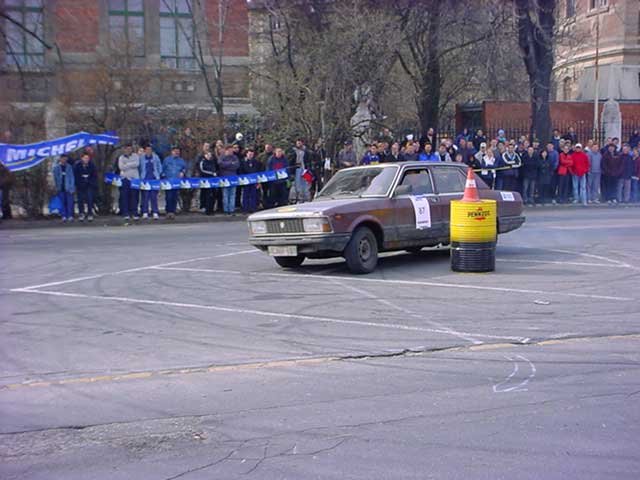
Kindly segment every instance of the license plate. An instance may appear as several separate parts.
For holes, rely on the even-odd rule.
[[[268,254],[272,256],[294,257],[298,255],[297,246],[268,246]]]

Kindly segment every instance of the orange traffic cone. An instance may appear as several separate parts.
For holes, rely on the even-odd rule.
[[[473,168],[469,167],[463,198],[460,200],[463,202],[476,202],[480,201],[479,193],[477,187],[474,173]]]

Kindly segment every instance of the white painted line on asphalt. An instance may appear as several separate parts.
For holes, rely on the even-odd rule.
[[[636,228],[640,229],[640,225],[628,224],[617,224],[611,225],[603,224],[601,225],[594,225],[572,226],[548,226],[547,228],[551,229],[560,230],[565,230],[569,231],[574,230],[596,230],[603,229],[601,230],[618,229],[623,229]]]
[[[420,315],[419,315],[412,311],[380,297],[366,290],[361,289],[346,283],[335,280],[331,282],[345,289],[349,289],[365,297],[373,300],[409,316],[420,320],[447,332],[451,335],[476,345],[479,345],[483,343],[470,336],[454,330],[447,326],[437,322],[429,320]]]
[[[511,374],[503,381],[493,386],[493,393],[501,393],[516,392],[527,391],[526,385],[535,377],[537,371],[535,365],[527,358],[521,355],[517,355],[517,358],[528,362],[530,370],[529,376],[518,384],[514,386],[506,388],[501,388],[502,386],[507,385],[514,376],[518,373],[519,369],[518,362],[513,360],[509,357],[505,356],[506,359],[514,362],[514,368]]]
[[[628,297],[609,296],[552,291],[547,291],[528,289],[520,289],[504,287],[496,287],[476,285],[470,285],[411,280],[365,278],[361,276],[353,276],[349,277],[329,275],[309,275],[263,272],[246,272],[230,270],[202,269],[196,268],[164,267],[158,266],[151,269],[174,271],[190,271],[195,272],[237,275],[260,276],[266,276],[282,278],[290,278],[298,280],[303,279],[311,279],[315,281],[342,280],[348,279],[349,282],[377,283],[394,285],[423,286],[438,288],[451,288],[508,293],[514,293],[538,295],[544,295],[563,296],[575,298],[582,298],[617,301],[635,301],[636,299]]]
[[[159,305],[182,308],[187,308],[243,314],[277,318],[293,319],[347,325],[365,326],[378,328],[444,334],[451,334],[452,331],[411,326],[402,324],[388,324],[363,321],[342,319],[309,315],[296,314],[219,306],[143,299],[125,297],[90,295],[86,294],[30,289],[13,289],[12,292],[95,300],[112,301],[123,303]],[[486,338],[508,340],[523,343],[526,339],[524,337],[491,335],[462,332],[455,332],[462,335]]]
[[[552,249],[542,248],[542,250],[558,253],[569,254],[604,261],[618,265],[625,268],[629,268],[635,270],[640,270],[640,268],[637,267],[624,262],[600,255],[598,255],[587,253],[574,251],[562,249]],[[536,248],[534,247],[523,247],[526,248]]]
[[[192,258],[190,259],[153,265],[149,266],[132,268],[113,272],[102,273],[88,276],[80,277],[54,282],[11,289],[12,292],[17,291],[31,290],[73,283],[100,278],[107,276],[115,276],[128,273],[132,273],[157,268],[183,264],[188,263],[232,256],[258,252],[255,248],[251,250],[247,250],[234,252],[212,256]]]
[[[598,263],[559,261],[534,260],[518,259],[506,259],[498,258],[495,260],[500,262],[515,263],[525,263],[546,264],[561,265],[580,266],[597,267],[620,268],[626,268],[626,265],[621,265],[609,263]]]

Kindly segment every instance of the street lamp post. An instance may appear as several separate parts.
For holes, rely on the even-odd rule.
[[[593,137],[594,141],[598,142],[599,124],[599,46],[600,28],[599,13],[599,8],[596,12],[596,33],[595,56],[595,82],[594,105]]]

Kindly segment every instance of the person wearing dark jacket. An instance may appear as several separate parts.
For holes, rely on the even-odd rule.
[[[425,134],[420,137],[419,142],[419,150],[422,151],[424,150],[424,146],[428,143],[432,145],[432,151],[435,151],[436,147],[436,137],[434,128],[430,127]]]
[[[602,173],[604,178],[605,192],[605,199],[610,204],[618,203],[618,198],[617,194],[618,186],[618,180],[621,179],[623,171],[623,158],[615,153],[615,145],[611,142],[607,147],[607,151],[603,154],[602,161]]]
[[[97,186],[97,171],[88,153],[84,153],[81,157],[81,161],[74,164],[74,172],[80,221],[84,221],[85,217],[89,222],[93,221],[94,193]],[[85,205],[87,210],[85,215]]]
[[[287,205],[289,194],[287,187],[287,179],[285,179],[269,182],[268,186],[267,207],[270,208]],[[276,148],[274,153],[267,162],[267,171],[276,171],[288,168],[288,161],[282,148]]]
[[[630,151],[629,145],[624,144],[620,155],[622,158],[622,174],[618,182],[618,188],[617,197],[619,202],[629,203],[631,199],[631,180],[635,173],[635,161]],[[619,188],[621,184],[622,188]]]
[[[539,195],[539,202],[544,205],[551,201],[551,189],[553,174],[553,166],[549,151],[547,149],[543,149],[539,155],[537,178],[537,183]]]
[[[575,145],[578,141],[577,135],[575,132],[575,128],[570,126],[567,132],[562,138],[570,141],[572,145]]]
[[[8,219],[12,218],[10,196],[10,192],[15,182],[15,175],[0,161],[0,193],[1,217],[4,219]]]
[[[197,167],[200,177],[204,179],[216,177],[217,175],[218,167],[216,159],[211,151],[207,151],[200,155],[197,160]],[[213,188],[202,188],[202,203],[204,207],[206,215],[213,215],[214,213],[215,196]]]
[[[497,171],[496,178],[496,189],[499,190],[516,191],[518,187],[518,183],[519,169],[522,163],[521,157],[515,150],[515,146],[511,143],[507,146],[507,151],[502,156],[501,168],[505,168],[506,169]]]
[[[232,176],[236,176],[240,166],[240,161],[234,153],[234,148],[232,145],[228,145],[225,149],[225,153],[219,160],[219,174],[221,177]],[[224,212],[228,215],[235,215],[236,199],[236,186],[230,185],[223,187],[223,206]]]
[[[258,184],[250,184],[242,187],[242,209],[244,213],[254,213],[257,209],[258,195]],[[245,157],[240,166],[240,174],[252,174],[262,171],[262,166],[255,156],[255,150],[250,148],[246,152]]]
[[[483,143],[487,144],[487,139],[482,130],[478,129],[475,135],[474,135],[472,143],[477,152],[478,151],[480,150],[480,145]]]
[[[521,172],[523,179],[523,200],[525,204],[535,205],[535,193],[536,183],[540,162],[539,154],[535,150],[533,146],[529,146],[525,152],[521,156],[522,163]]]
[[[640,132],[638,129],[634,129],[629,139],[628,143],[631,149],[633,149],[639,146],[640,146]]]

